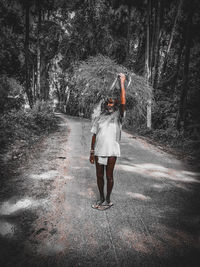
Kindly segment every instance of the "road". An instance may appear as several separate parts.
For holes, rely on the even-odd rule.
[[[121,158],[117,159],[114,177],[115,182],[112,197],[113,207],[105,211],[94,210],[90,206],[98,199],[94,165],[89,164],[89,156],[91,137],[89,120],[71,117],[59,114],[61,119],[59,130],[44,139],[32,148],[27,162],[19,168],[15,176],[5,185],[0,198],[0,243],[1,249],[0,266],[67,266],[110,266],[150,266],[200,266],[200,182],[199,173],[190,170],[173,156],[152,145],[140,138],[123,131],[121,143]]]

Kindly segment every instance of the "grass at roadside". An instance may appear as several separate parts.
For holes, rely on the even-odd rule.
[[[30,146],[39,140],[43,136],[48,134],[57,128],[57,122],[58,120],[52,110],[48,103],[38,103],[33,109],[25,110],[12,110],[6,113],[0,115],[0,157],[1,173],[6,167],[7,164],[13,160],[23,156],[24,149]]]

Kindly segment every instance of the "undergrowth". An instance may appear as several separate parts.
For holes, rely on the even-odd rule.
[[[44,103],[38,102],[32,109],[24,110],[23,109],[17,110],[12,110],[6,113],[0,115],[0,145],[1,149],[6,149],[10,144],[14,144],[18,139],[28,144],[34,140],[34,138],[39,136],[45,133],[45,132],[49,132],[56,128],[57,124],[57,120],[51,108],[48,103]]]

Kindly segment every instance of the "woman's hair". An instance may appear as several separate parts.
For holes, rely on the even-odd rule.
[[[108,97],[105,99],[103,99],[94,107],[92,115],[92,121],[93,121],[102,115],[102,116],[108,114],[107,111],[107,107],[108,103],[114,103],[113,109],[115,110],[113,111],[117,111],[119,108],[120,103],[118,99],[111,96],[112,97]]]
[[[104,114],[104,111],[106,114],[107,110],[107,107],[108,103],[113,103],[114,105],[113,107],[114,109],[115,112],[119,107],[118,105],[119,103],[119,102],[117,98],[109,97],[107,97],[103,102],[101,105],[101,110]]]
[[[101,112],[101,107],[103,100],[100,100],[100,102],[94,106],[93,111],[91,118],[92,118],[92,122],[93,122],[100,116]]]

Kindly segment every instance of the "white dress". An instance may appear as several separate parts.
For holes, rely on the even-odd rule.
[[[95,147],[94,148],[95,152],[95,156],[96,156],[100,157],[100,162],[106,162],[101,164],[106,165],[107,161],[107,157],[113,156],[118,157],[120,156],[120,147],[119,143],[121,135],[122,119],[118,110],[110,115],[103,115],[95,119],[95,120],[92,126],[91,132],[96,135]],[[106,157],[105,161],[101,159],[102,158]]]

